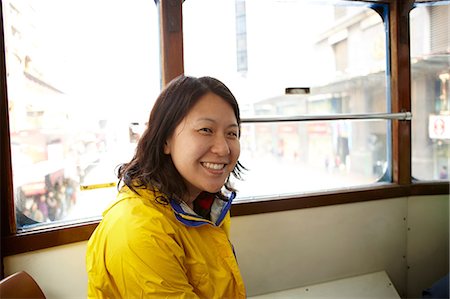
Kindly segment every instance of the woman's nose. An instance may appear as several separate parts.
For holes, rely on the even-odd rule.
[[[221,156],[229,155],[230,153],[230,149],[229,145],[225,136],[216,136],[216,138],[214,138],[214,142],[211,149],[213,153],[214,153]]]

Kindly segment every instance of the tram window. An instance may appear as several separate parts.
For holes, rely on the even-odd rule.
[[[232,90],[240,103],[242,118],[267,115],[282,117],[296,115],[320,115],[380,113],[389,113],[387,85],[386,58],[386,28],[381,16],[370,7],[349,2],[254,0],[219,1],[199,0],[190,0],[183,3],[184,58],[186,75],[210,74],[222,79]],[[340,120],[334,121],[311,122],[245,123],[242,129],[240,161],[250,170],[244,176],[244,182],[236,181],[240,200],[254,197],[269,198],[276,196],[359,186],[390,180],[390,123],[386,120],[373,121],[365,120],[358,121]],[[286,87],[311,87],[308,94],[285,94]],[[200,13],[202,22],[198,22]]]
[[[2,0],[5,41],[12,166],[17,226],[18,231],[80,221],[99,216],[109,202],[115,198],[116,188],[115,166],[130,159],[143,125],[160,90],[159,41],[158,12],[154,1],[139,0],[127,2],[115,0],[48,1]]]
[[[449,27],[450,9],[449,1],[436,5],[422,5],[415,8],[410,12],[411,56],[411,102],[413,116],[412,123],[412,174],[414,178],[421,180],[449,180],[450,142],[450,33]]]

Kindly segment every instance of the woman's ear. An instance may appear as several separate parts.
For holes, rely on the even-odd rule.
[[[170,150],[169,141],[166,140],[165,144],[164,142],[164,152],[167,156],[168,155],[170,154]]]

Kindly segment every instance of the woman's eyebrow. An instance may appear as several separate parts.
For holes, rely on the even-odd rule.
[[[200,118],[194,121],[197,122],[205,121],[209,122],[216,123],[216,120],[206,117],[201,117],[203,118]],[[227,126],[228,127],[239,127],[237,123],[233,123]]]

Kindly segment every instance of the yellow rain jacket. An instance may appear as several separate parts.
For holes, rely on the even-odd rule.
[[[171,200],[169,205],[157,201],[162,194],[139,188],[139,196],[127,187],[123,187],[119,193],[118,198],[103,214],[103,219],[88,242],[86,260],[88,279],[88,298],[245,298],[245,289],[229,238],[230,217],[229,212],[234,193],[227,202],[216,198],[214,204],[219,201],[220,212],[216,214],[214,221],[206,220],[196,215],[187,206]]]

